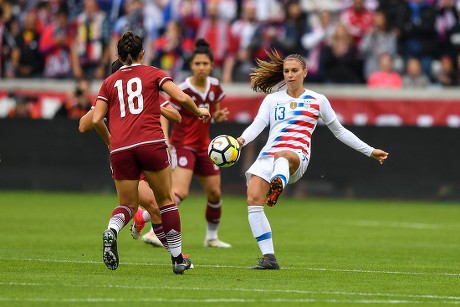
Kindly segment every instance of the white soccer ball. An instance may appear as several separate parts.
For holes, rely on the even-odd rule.
[[[210,143],[208,147],[208,155],[212,162],[216,165],[220,167],[229,167],[233,165],[238,161],[240,154],[240,147],[236,139],[229,135],[219,135],[213,139]]]

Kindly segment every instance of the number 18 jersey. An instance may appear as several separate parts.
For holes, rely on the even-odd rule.
[[[110,151],[113,153],[152,143],[165,141],[165,137],[160,124],[160,104],[164,101],[159,96],[159,92],[165,81],[172,80],[163,70],[150,66],[136,64],[129,66],[123,66],[116,72],[104,80],[97,98],[106,102],[109,108],[108,115],[109,128],[111,135]]]

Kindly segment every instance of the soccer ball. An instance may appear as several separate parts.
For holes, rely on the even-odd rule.
[[[208,147],[208,155],[212,162],[216,165],[220,167],[229,167],[233,165],[238,161],[240,154],[240,147],[236,139],[229,135],[219,135],[213,139],[210,143]]]

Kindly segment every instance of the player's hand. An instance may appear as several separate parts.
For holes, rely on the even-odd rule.
[[[228,108],[224,108],[214,112],[214,113],[213,117],[215,122],[218,122],[227,121],[228,119],[227,115],[229,114]]]
[[[380,149],[374,149],[372,153],[371,152],[371,157],[375,159],[381,164],[383,164],[386,160],[388,156],[388,153]]]
[[[206,123],[210,120],[211,116],[208,109],[206,108],[198,108],[199,112],[200,113],[196,114],[204,123]]]
[[[245,143],[245,139],[241,137],[239,137],[236,139],[237,141],[241,148]]]

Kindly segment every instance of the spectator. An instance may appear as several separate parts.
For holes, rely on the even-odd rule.
[[[401,27],[401,32],[399,44],[401,49],[400,53],[405,61],[412,57],[416,57],[420,59],[422,64],[424,74],[430,75],[431,69],[431,65],[433,58],[435,58],[437,50],[437,43],[438,39],[435,26],[437,12],[435,8],[429,4],[428,4],[426,0],[408,0],[404,12],[403,23]]]
[[[358,47],[364,35],[372,29],[374,22],[373,15],[373,11],[366,8],[364,4],[364,0],[353,0],[352,6],[349,8],[344,10],[340,15],[340,21],[346,28],[353,38],[354,44],[357,48]]]
[[[308,13],[317,13],[323,11],[328,11],[333,15],[338,15],[339,13],[342,9],[342,0],[300,0],[300,2],[302,9]]]
[[[111,33],[111,48],[110,46],[111,54],[110,59],[117,59],[116,48],[116,42],[120,39],[124,32],[129,31],[133,32],[141,38],[145,47],[149,46],[148,41],[152,35],[151,29],[147,28],[145,21],[143,12],[144,8],[143,0],[126,0],[124,6],[124,15],[123,15],[117,19]]]
[[[285,54],[300,54],[306,56],[308,51],[302,46],[301,41],[303,34],[307,32],[308,27],[307,18],[307,14],[303,12],[299,2],[299,0],[288,0],[285,6],[285,18],[284,20],[286,33],[285,38],[283,41],[283,48]]]
[[[376,88],[397,89],[402,88],[403,84],[401,76],[396,72],[394,71],[393,66],[393,60],[389,54],[383,53],[385,54],[381,54],[379,58],[380,70],[373,73],[370,76],[367,83],[369,88]]]
[[[195,39],[198,28],[202,19],[206,18],[206,0],[169,0],[169,2],[166,6],[164,10],[164,16],[163,21],[166,26],[169,22],[169,21],[174,20],[179,22],[183,25],[184,29],[184,35],[190,38]]]
[[[434,73],[434,81],[438,86],[444,87],[459,86],[460,84],[459,71],[455,69],[454,60],[448,55],[444,55],[440,57],[440,66],[438,71]]]
[[[103,79],[108,73],[108,67],[111,61],[108,46],[110,39],[110,25],[106,13],[100,10],[96,0],[84,0],[84,11],[78,15],[75,22],[76,32],[76,36],[72,46],[72,67],[75,79]]]
[[[420,61],[416,58],[410,58],[406,64],[406,72],[403,78],[403,88],[414,88],[418,89],[422,88],[426,88],[430,86],[430,81],[427,75],[423,74],[422,67]]]
[[[153,44],[153,52],[154,50],[153,58],[151,65],[155,66],[167,72],[176,82],[180,82],[184,80],[184,71],[188,70],[188,67],[186,63],[190,55],[194,48],[195,42],[191,39],[183,36],[184,31],[182,26],[178,21],[170,20],[167,26],[165,33],[156,40]]]
[[[323,72],[324,82],[329,83],[333,83],[346,84],[344,83],[358,84],[363,82],[362,71],[362,63],[358,56],[358,49],[354,46],[352,37],[343,24],[338,23],[329,45],[323,48],[320,57],[320,70]]]
[[[376,11],[374,15],[374,24],[372,29],[366,33],[361,42],[359,48],[364,60],[364,75],[366,79],[375,71],[379,70],[379,58],[381,54],[386,53],[390,55],[393,58],[397,57],[397,38],[395,33],[387,29],[386,17],[382,11]]]
[[[37,78],[42,76],[44,65],[44,57],[39,51],[40,34],[38,30],[38,19],[36,13],[30,11],[26,16],[23,28],[15,38],[16,46],[13,50],[12,55],[12,61],[15,76],[19,78]]]
[[[55,118],[65,118],[78,120],[90,110],[92,105],[92,100],[90,94],[90,82],[85,79],[78,80],[74,92],[70,93],[61,107],[55,114]]]
[[[446,51],[455,59],[459,54],[460,56],[460,0],[457,6],[456,5],[457,11],[457,20],[456,24],[451,27],[447,34],[447,44]]]
[[[39,48],[40,52],[43,54],[45,62],[44,72],[44,76],[48,78],[68,78],[72,77],[71,58],[71,48],[74,35],[70,24],[67,10],[62,7],[58,11],[53,22],[44,28],[43,34],[40,39]]]
[[[244,2],[243,11],[243,18],[236,20],[231,26],[231,30],[233,35],[237,41],[238,47],[236,55],[236,62],[233,76],[236,81],[240,81],[249,82],[249,73],[250,73],[254,63],[252,58],[250,57],[249,46],[253,38],[256,31],[260,25],[260,23],[257,19],[257,13],[254,1],[250,0]]]
[[[311,30],[303,35],[301,42],[302,46],[308,51],[308,57],[307,61],[308,65],[308,72],[309,82],[318,82],[322,81],[321,71],[319,71],[320,61],[320,56],[323,48],[328,45],[329,42],[335,31],[336,23],[333,19],[331,12],[327,10],[321,10],[318,14],[318,21],[315,22],[316,18],[312,18],[312,23],[310,26]]]
[[[378,10],[383,12],[386,17],[388,30],[395,33],[398,38],[400,34],[400,28],[403,23],[406,5],[406,0],[386,0],[379,2]]]
[[[219,0],[211,0],[207,2],[207,16],[200,24],[196,39],[203,38],[210,44],[211,50],[214,56],[214,77],[221,79],[223,83],[227,83],[232,82],[232,78],[235,61],[235,56],[237,49],[237,42],[232,34],[230,24],[219,15]]]
[[[436,22],[436,29],[438,37],[439,45],[439,50],[445,50],[448,46],[448,32],[458,23],[458,19],[457,12],[455,4],[455,0],[439,0],[438,3]]]
[[[0,78],[14,78],[14,70],[12,60],[12,55],[13,49],[17,46],[14,38],[17,33],[19,28],[17,19],[15,19],[13,12],[13,5],[7,0],[0,0]]]

